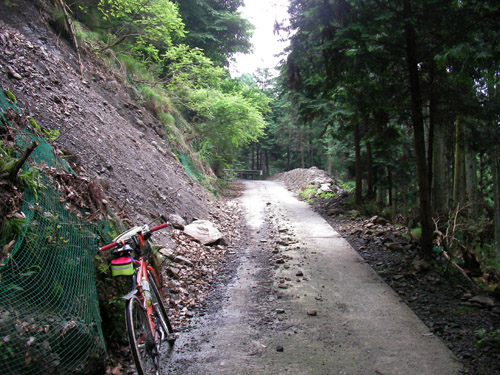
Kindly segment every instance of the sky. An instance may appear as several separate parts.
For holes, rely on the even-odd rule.
[[[279,36],[273,33],[275,21],[281,22],[288,18],[287,9],[289,0],[245,0],[245,6],[240,9],[243,17],[248,19],[255,27],[254,33],[251,42],[254,46],[252,54],[235,54],[236,61],[230,65],[230,71],[233,76],[238,76],[244,73],[253,73],[259,68],[273,68],[280,62],[280,57],[273,56],[283,50],[288,44],[288,42],[279,42]]]

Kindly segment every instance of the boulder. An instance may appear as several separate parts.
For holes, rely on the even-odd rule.
[[[331,208],[327,210],[327,215],[332,216],[338,216],[344,214],[345,211],[339,208]]]
[[[175,254],[173,250],[169,248],[162,248],[158,251],[160,255],[166,258],[173,259],[175,258]]]
[[[394,242],[389,242],[385,244],[386,248],[392,251],[403,251],[404,249],[404,248],[400,243]]]
[[[180,216],[176,214],[169,214],[167,218],[167,220],[174,228],[183,230],[186,224],[185,220]]]
[[[382,217],[375,215],[377,216],[372,217],[370,220],[371,223],[379,225],[385,225],[390,223],[390,221]]]
[[[207,220],[197,220],[184,227],[184,233],[188,236],[199,242],[204,245],[212,244],[222,239],[222,235],[220,231],[215,227],[213,223]]]
[[[319,195],[323,193],[333,193],[332,186],[330,183],[322,183],[318,189],[317,188],[316,195]]]

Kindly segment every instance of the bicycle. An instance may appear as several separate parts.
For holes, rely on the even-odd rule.
[[[123,297],[126,301],[126,323],[130,345],[136,369],[139,375],[147,375],[152,374],[159,375],[160,371],[161,350],[162,342],[167,341],[171,347],[175,340],[172,327],[168,318],[167,313],[160,294],[159,279],[154,269],[146,262],[152,251],[148,241],[153,233],[168,226],[166,222],[151,228],[147,225],[137,226],[117,236],[111,243],[99,248],[100,251],[110,250],[116,258],[111,261],[112,276],[132,276],[132,289]],[[138,255],[138,259],[134,259],[134,254]]]

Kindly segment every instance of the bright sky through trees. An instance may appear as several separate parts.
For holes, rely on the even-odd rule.
[[[274,25],[276,21],[280,23],[288,19],[287,9],[289,0],[245,0],[245,5],[241,10],[243,17],[248,19],[255,27],[254,35],[251,40],[254,47],[252,54],[239,54],[235,55],[235,62],[231,63],[231,72],[233,76],[238,76],[244,73],[251,73],[255,72],[257,68],[274,68],[279,62],[282,57],[276,56],[289,44],[278,40],[284,36],[274,35]]]

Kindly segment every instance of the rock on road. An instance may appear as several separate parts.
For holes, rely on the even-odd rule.
[[[220,286],[218,304],[203,317],[196,319],[190,331],[181,333],[164,374],[180,373],[196,375],[217,374],[280,374],[331,375],[335,374],[366,375],[450,375],[459,373],[461,365],[451,352],[412,312],[334,229],[305,203],[299,201],[278,183],[265,181],[245,181],[245,192],[239,200],[243,210],[248,231],[242,235],[244,239],[234,259],[235,271],[226,286]]]

